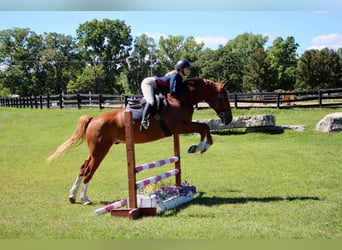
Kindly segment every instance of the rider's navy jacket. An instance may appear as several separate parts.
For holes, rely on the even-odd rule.
[[[181,76],[181,75],[176,72],[169,75],[155,78],[157,83],[159,87],[169,87],[170,93],[172,95],[176,94],[181,87],[180,85],[182,84],[183,80]]]

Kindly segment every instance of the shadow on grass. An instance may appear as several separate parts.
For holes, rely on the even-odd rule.
[[[320,199],[319,197],[311,196],[288,196],[280,197],[282,196],[259,197],[239,197],[225,198],[213,196],[214,197],[205,197],[203,192],[199,192],[193,200],[174,209],[161,212],[160,216],[166,216],[164,217],[173,216],[183,209],[184,209],[190,205],[201,205],[211,207],[211,206],[229,204],[243,204],[251,202],[256,202],[267,203],[271,202],[292,201],[301,201],[312,200],[319,201]]]
[[[215,130],[211,130],[211,133],[215,135],[223,135],[221,136],[229,135],[233,136],[234,135],[243,135],[251,133],[259,133],[275,135],[284,133],[284,129],[280,126],[272,126],[274,127],[266,128],[262,127],[256,128],[239,129],[232,128],[234,129],[225,129]]]
[[[319,197],[303,196],[286,196],[282,197],[278,196],[264,197],[236,197],[230,198],[214,197],[216,196],[210,197],[203,197],[204,193],[205,192],[199,192],[197,196],[197,197],[192,200],[191,204],[195,204],[209,206],[219,205],[226,204],[242,204],[250,202],[261,202],[266,203],[270,202],[289,201],[294,201],[299,200],[303,201],[308,200],[320,200]]]

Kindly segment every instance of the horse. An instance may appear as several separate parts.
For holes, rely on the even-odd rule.
[[[140,132],[140,120],[133,121],[134,143],[145,143],[161,139],[176,134],[189,134],[196,133],[200,135],[200,142],[196,145],[189,146],[188,153],[193,153],[198,152],[202,153],[206,152],[213,142],[209,127],[206,123],[193,122],[192,118],[194,110],[194,106],[200,102],[205,101],[209,106],[215,110],[218,116],[224,124],[229,124],[232,119],[232,114],[227,92],[225,88],[228,83],[217,83],[208,79],[196,78],[192,78],[184,81],[181,90],[174,97],[166,92],[167,108],[163,113],[160,113],[160,119],[163,123],[170,133],[165,133],[165,129],[160,126],[160,121],[151,116],[149,128]],[[73,186],[70,191],[69,200],[71,203],[75,203],[77,194],[83,179],[83,184],[80,194],[80,198],[84,205],[93,204],[87,195],[87,191],[88,185],[95,172],[113,144],[125,143],[125,128],[124,113],[127,108],[122,108],[104,112],[94,117],[85,114],[80,117],[76,128],[73,134],[63,143],[47,158],[47,162],[50,163],[59,157],[71,147],[79,145],[85,137],[88,146],[89,154],[88,158],[82,164]]]

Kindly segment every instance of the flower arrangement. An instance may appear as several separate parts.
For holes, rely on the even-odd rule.
[[[174,186],[169,186],[161,182],[150,184],[138,190],[139,195],[142,199],[140,200],[141,204],[146,204],[143,202],[150,199],[151,203],[145,202],[148,204],[155,204],[157,210],[162,211],[174,208],[180,205],[193,199],[193,196],[196,192],[196,187],[190,184],[188,181],[184,181],[180,186],[172,185]]]
[[[192,185],[187,181],[186,180],[179,186],[169,186],[161,182],[158,182],[150,184],[144,187],[140,190],[139,189],[139,193],[150,197],[154,194],[158,199],[165,200],[166,200],[172,197],[186,196],[189,192],[192,192],[192,194],[196,193],[196,187]]]

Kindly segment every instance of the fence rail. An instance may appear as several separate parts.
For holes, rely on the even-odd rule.
[[[299,107],[316,107],[331,106],[342,107],[342,89],[327,89],[325,90],[317,90],[275,93],[275,92],[242,93],[230,93],[228,94],[231,106],[237,109],[240,108],[261,108],[265,107],[270,108]],[[0,106],[5,107],[30,108],[49,108],[75,108],[79,109],[84,108],[97,108],[101,109],[106,108],[123,108],[126,104],[127,96],[120,95],[98,94],[60,94],[58,95],[36,96],[24,97],[0,98]],[[205,107],[208,105],[200,103],[197,107]]]
[[[24,97],[6,98],[0,98],[0,106],[10,107],[25,108],[41,108],[39,109],[48,108],[75,108],[79,109],[84,108],[97,108],[101,109],[106,108],[122,108],[125,104],[125,96],[117,95],[95,94],[61,94],[57,95],[37,96]]]
[[[268,92],[246,93],[232,93],[228,95],[231,103],[233,103],[232,107],[239,108],[265,107],[270,108],[298,107],[312,107],[335,106],[342,106],[342,89],[324,89],[320,90],[300,91],[290,91],[277,93],[275,92]]]

